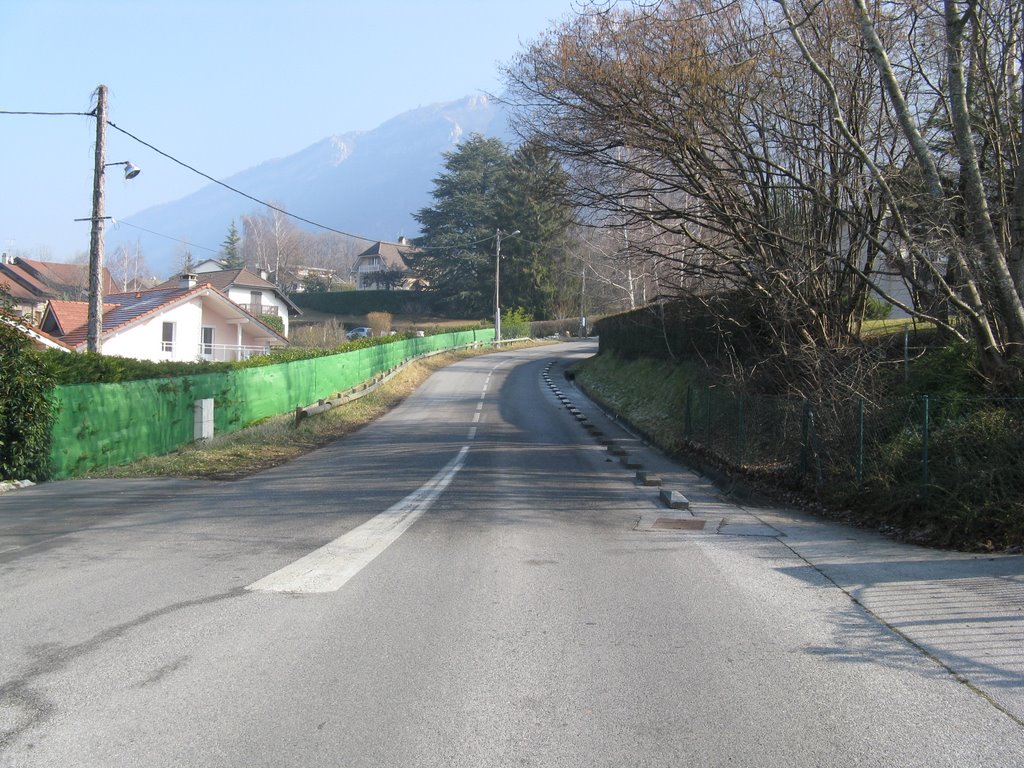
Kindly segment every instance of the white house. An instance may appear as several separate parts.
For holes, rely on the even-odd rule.
[[[301,310],[275,284],[243,268],[238,269],[205,271],[195,276],[199,282],[210,284],[251,315],[257,318],[266,315],[275,316],[281,319],[283,327],[282,335],[287,337],[289,333],[290,319],[301,314]],[[179,284],[181,277],[164,282],[156,287],[159,289],[171,288]],[[203,263],[208,265],[213,259]]]
[[[358,290],[391,289],[408,290],[414,288],[417,282],[409,266],[409,257],[421,250],[402,237],[399,243],[377,242],[356,256],[352,271],[353,280]]]
[[[154,361],[237,360],[268,352],[271,348],[287,345],[287,339],[230,300],[226,295],[208,283],[197,284],[194,275],[188,275],[175,287],[104,296],[103,329],[101,344],[102,354]],[[87,302],[53,301],[47,307],[40,328],[76,352],[87,349]]]

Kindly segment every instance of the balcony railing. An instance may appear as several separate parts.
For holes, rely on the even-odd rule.
[[[245,346],[214,344],[199,344],[198,349],[198,357],[203,360],[213,362],[225,362],[245,360],[255,355],[266,354],[270,351],[269,346]]]
[[[279,313],[279,307],[272,305],[241,303],[239,305],[243,310],[256,317],[263,315],[270,315],[277,316]]]

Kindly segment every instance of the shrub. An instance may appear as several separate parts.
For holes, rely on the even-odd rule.
[[[280,334],[284,334],[284,323],[282,318],[278,315],[273,315],[265,314],[260,316],[260,321]]]
[[[53,379],[40,354],[33,350],[29,338],[16,327],[10,324],[20,322],[0,309],[0,479],[25,479],[36,481],[46,479],[49,473],[49,457],[54,409],[48,395],[53,386]]]
[[[888,302],[876,297],[868,297],[865,306],[864,319],[869,320],[886,320],[891,314],[894,306]]]
[[[367,314],[367,324],[372,330],[374,336],[379,336],[386,335],[392,329],[392,315],[387,312],[371,312]]]
[[[523,338],[530,336],[530,329],[532,318],[523,308],[517,308],[502,312],[502,338],[507,339]]]

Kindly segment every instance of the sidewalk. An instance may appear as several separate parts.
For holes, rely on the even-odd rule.
[[[659,477],[663,485],[643,489],[657,499],[663,490],[676,490],[689,500],[689,510],[669,509],[644,515],[637,527],[654,530],[674,519],[694,520],[696,535],[761,537],[779,542],[863,608],[871,620],[878,621],[936,663],[937,672],[952,675],[1024,726],[1024,555],[987,555],[940,551],[893,541],[877,534],[780,507],[763,507],[729,501],[710,480],[674,463],[611,419],[556,369],[545,375],[552,392],[570,402],[565,407],[600,441],[611,440],[627,454],[629,465]],[[626,469],[627,459],[620,458],[624,481],[631,481],[636,473]],[[791,568],[793,578],[808,578],[804,566]],[[851,654],[862,660],[865,652],[857,643]],[[824,653],[842,653],[843,649],[820,649]]]

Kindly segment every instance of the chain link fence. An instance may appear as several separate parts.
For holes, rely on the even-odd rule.
[[[777,487],[800,488],[824,500],[871,511],[876,517],[890,516],[894,525],[912,513],[915,520],[958,520],[959,535],[969,535],[972,529],[1024,528],[1024,398],[940,398],[921,396],[878,400],[800,400],[788,398],[740,395],[719,387],[690,385],[686,393],[682,430],[687,447],[737,472],[768,480]]]

